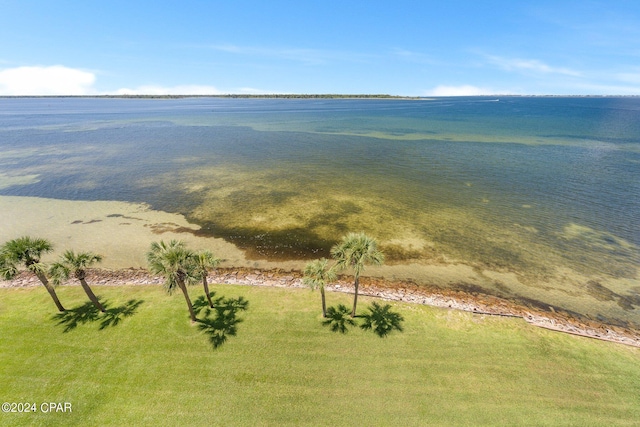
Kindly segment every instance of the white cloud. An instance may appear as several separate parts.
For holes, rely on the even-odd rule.
[[[246,93],[255,94],[278,93],[274,91],[268,91],[247,87],[232,91],[224,91],[209,85],[179,85],[173,86],[143,85],[132,88],[123,88],[107,91],[99,91],[94,88],[96,77],[94,73],[59,65],[54,66],[27,66],[12,68],[0,69],[0,96],[67,96],[90,95],[218,95],[230,93]]]
[[[18,96],[57,95],[85,95],[94,93],[93,85],[95,81],[95,76],[93,73],[77,69],[57,65],[44,67],[38,66],[27,66],[0,70],[0,95]]]
[[[538,60],[534,59],[506,58],[495,56],[486,56],[489,62],[507,71],[519,71],[530,72],[538,74],[558,74],[576,77],[581,76],[581,73],[567,68],[559,67],[553,67]]]
[[[475,86],[469,85],[453,86],[439,85],[433,89],[426,91],[425,96],[472,96],[489,95],[497,93],[492,90],[486,88],[482,88]]]
[[[224,93],[213,86],[199,85],[182,85],[167,87],[151,85],[144,85],[133,89],[125,88],[121,88],[114,92],[110,92],[110,94],[123,95],[219,95]]]

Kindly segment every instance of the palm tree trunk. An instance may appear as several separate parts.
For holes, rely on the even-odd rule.
[[[211,299],[209,289],[207,280],[207,276],[203,276],[203,285],[205,292],[206,297],[209,303],[210,308],[214,308],[213,303]]]
[[[178,284],[183,293],[184,296],[189,310],[191,321],[193,323],[197,322],[197,321],[192,304],[189,297],[187,289],[185,284],[183,280],[178,280]]]
[[[84,278],[79,280],[83,289],[89,298],[93,303],[100,311],[104,313],[105,309],[101,304],[89,286]]]
[[[320,287],[320,288],[322,304],[322,308],[323,318],[325,318],[327,317],[326,313],[326,309],[325,292],[324,286]]]
[[[355,279],[355,284],[354,282],[355,290],[353,307],[351,315],[352,318],[354,318],[356,314],[357,301],[358,297],[359,278],[356,274]]]
[[[62,305],[54,289],[49,283],[45,275],[41,273],[36,273],[36,275],[42,283],[49,293],[55,304],[60,312],[65,312],[66,310]]]

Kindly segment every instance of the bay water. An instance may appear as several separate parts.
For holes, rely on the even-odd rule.
[[[439,285],[480,290],[505,297],[562,308],[612,323],[640,325],[640,178],[640,97],[533,97],[402,99],[244,99],[199,97],[175,99],[66,98],[0,98],[0,195],[83,201],[122,201],[149,204],[153,209],[180,214],[201,227],[198,234],[223,238],[245,251],[247,258],[283,261],[328,257],[330,247],[349,231],[363,231],[377,238],[393,273],[393,266],[418,282],[427,282],[430,266],[463,266],[474,272],[475,280],[440,280]]]

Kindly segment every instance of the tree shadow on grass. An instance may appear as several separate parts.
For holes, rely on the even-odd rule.
[[[340,303],[337,307],[332,306],[328,307],[326,320],[321,323],[326,326],[330,326],[330,329],[334,332],[347,333],[350,326],[355,326],[356,322],[351,317],[351,310],[344,305]]]
[[[399,313],[391,311],[391,305],[387,304],[382,306],[376,302],[374,302],[368,307],[369,313],[362,315],[363,323],[359,326],[364,330],[371,330],[381,338],[385,337],[394,330],[401,332],[403,331],[402,323],[404,319]]]
[[[102,314],[101,321],[99,329],[102,330],[108,327],[115,327],[125,318],[133,316],[139,307],[144,301],[142,300],[131,299],[126,304],[112,308],[105,307],[105,313]]]
[[[141,300],[131,299],[126,304],[115,307],[110,307],[107,301],[101,303],[105,309],[104,313],[97,309],[95,305],[89,301],[81,305],[54,315],[52,319],[57,321],[57,326],[64,326],[63,332],[66,333],[74,329],[80,324],[100,322],[99,331],[109,327],[113,327],[118,325],[124,318],[133,316],[139,307],[145,301]]]
[[[203,313],[203,317],[198,319],[198,328],[207,335],[214,349],[216,349],[226,342],[229,336],[235,336],[237,332],[237,325],[244,320],[237,317],[237,312],[247,310],[248,306],[248,301],[241,296],[237,298],[231,298],[219,297],[214,299],[215,292],[210,293],[214,307],[210,307],[205,296],[201,296],[196,299],[193,304],[194,310],[197,315]]]

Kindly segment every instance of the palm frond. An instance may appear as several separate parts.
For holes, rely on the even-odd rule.
[[[9,258],[18,263],[24,263],[25,265],[39,262],[42,254],[52,251],[53,247],[51,243],[47,240],[42,238],[33,238],[29,236],[24,236],[6,242],[3,247],[3,252],[5,252]]]
[[[384,263],[384,254],[377,249],[377,243],[375,239],[363,233],[349,233],[343,237],[341,242],[333,246],[330,252],[336,261],[336,267],[342,270],[348,268],[352,268],[356,277],[361,274],[367,264],[376,265],[380,265]]]
[[[214,256],[212,252],[208,250],[202,250],[195,253],[193,261],[196,265],[198,280],[202,279],[202,277],[207,277],[209,269],[215,269],[219,265],[222,260]]]
[[[216,257],[211,251],[207,250],[201,250],[195,254],[197,263],[201,268],[216,268],[222,260]]]
[[[89,267],[94,264],[102,261],[102,256],[98,254],[91,252],[82,252],[76,253],[72,250],[68,250],[61,256],[61,262],[67,265],[75,270],[84,269]]]
[[[15,262],[8,257],[4,253],[0,255],[0,276],[5,280],[10,280],[14,278],[19,272],[18,268]]]
[[[147,258],[149,269],[153,274],[159,274],[165,276],[165,289],[171,293],[178,285],[181,279],[188,284],[197,282],[201,276],[199,276],[195,253],[186,248],[186,245],[180,241],[172,240],[168,243],[163,241],[157,242],[153,242],[150,249],[147,254]]]
[[[317,288],[322,289],[327,283],[336,279],[336,274],[333,268],[328,268],[328,260],[324,258],[307,263],[304,269],[303,283],[308,286],[313,290]]]
[[[46,264],[41,262],[36,262],[31,264],[27,267],[29,271],[30,271],[37,275],[42,274],[44,274],[43,275],[47,273],[48,268]]]
[[[54,285],[58,285],[71,276],[71,270],[68,265],[62,262],[56,262],[50,266],[49,270],[49,274]]]

